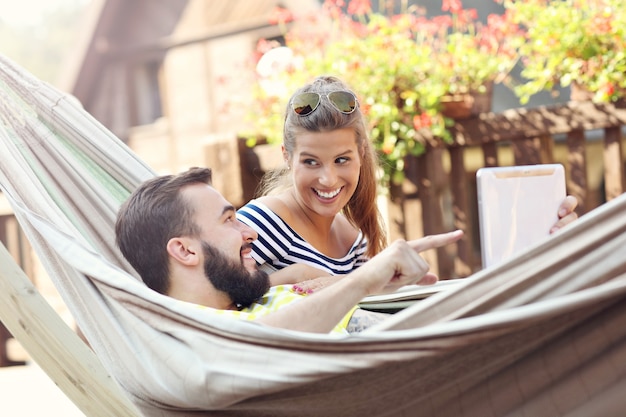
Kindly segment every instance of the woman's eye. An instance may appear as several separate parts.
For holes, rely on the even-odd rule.
[[[348,162],[349,160],[349,158],[345,157],[340,157],[335,160],[335,162],[338,164],[344,164]]]
[[[316,160],[311,159],[307,159],[303,161],[304,166],[305,165],[312,166],[317,166],[318,164]]]

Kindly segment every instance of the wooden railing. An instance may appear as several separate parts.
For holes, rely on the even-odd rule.
[[[412,198],[418,198],[421,205],[421,227],[392,230],[392,236],[412,238],[421,233],[425,235],[444,232],[454,227],[465,230],[465,237],[453,248],[442,248],[436,252],[437,271],[442,278],[465,276],[481,268],[476,208],[475,173],[478,168],[485,166],[523,165],[545,163],[562,163],[566,169],[567,193],[575,196],[578,200],[577,212],[579,216],[624,192],[624,156],[622,148],[622,128],[626,123],[626,110],[609,104],[595,104],[591,102],[570,102],[563,105],[525,109],[513,109],[498,113],[484,113],[474,118],[457,121],[453,129],[454,144],[444,145],[430,137],[423,137],[430,144],[427,152],[409,164],[407,179],[416,193],[406,193],[406,187],[391,200],[396,204],[407,205]],[[405,227],[414,212],[403,209],[395,211],[401,214]],[[594,173],[599,171],[601,178],[595,178]]]
[[[424,136],[423,140],[428,143],[427,151],[421,156],[407,158],[404,183],[391,189],[385,207],[390,239],[401,238],[411,239],[459,228],[465,231],[465,236],[458,244],[425,254],[434,270],[443,279],[467,276],[481,268],[475,185],[475,173],[478,168],[487,166],[525,165],[543,163],[562,163],[566,169],[567,193],[575,196],[579,202],[577,213],[581,216],[604,202],[624,192],[624,155],[622,149],[622,128],[626,123],[626,110],[609,104],[595,104],[591,102],[572,102],[562,105],[507,110],[501,113],[482,113],[476,117],[457,121],[452,128],[454,143],[445,145],[434,137]],[[277,150],[272,150],[240,147],[242,174],[247,192],[245,199],[251,198],[258,179],[273,162],[265,161],[267,155],[280,154]]]

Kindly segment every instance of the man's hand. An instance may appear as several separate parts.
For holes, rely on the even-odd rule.
[[[420,252],[455,242],[463,236],[462,230],[431,236],[409,242],[401,240],[395,242],[363,265],[335,283],[296,302],[289,304],[270,314],[257,318],[258,322],[271,326],[301,331],[325,333],[331,331],[336,324],[356,305],[366,296],[378,293],[392,292],[405,285],[426,283],[431,284],[437,281],[437,276],[428,273],[429,266],[419,254]]]
[[[434,284],[438,280],[437,276],[429,272],[429,264],[420,256],[421,252],[431,249],[436,248],[458,241],[463,235],[461,229],[444,234],[434,235],[411,241],[397,240],[384,250],[355,271],[349,275],[357,286],[361,286],[367,295],[393,292],[402,286],[415,284],[424,285]]]

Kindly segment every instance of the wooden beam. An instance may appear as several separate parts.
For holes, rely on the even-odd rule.
[[[108,374],[93,352],[85,344],[67,325],[41,295],[28,278],[15,262],[4,246],[0,244],[0,319],[36,362],[85,415],[100,417],[137,417],[141,415],[115,382]],[[37,401],[37,393],[33,392],[33,401]]]
[[[496,142],[505,142],[540,137],[547,135],[566,134],[574,130],[587,130],[602,129],[626,124],[626,109],[618,108],[609,103],[577,102],[570,102],[562,105],[512,109],[499,113],[484,113],[477,117],[458,121],[450,128],[455,142],[451,146],[479,146],[485,143]],[[444,146],[441,142],[434,139],[428,132],[420,131],[421,138],[425,143],[434,144],[438,143]]]

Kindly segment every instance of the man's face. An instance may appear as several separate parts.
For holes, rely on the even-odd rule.
[[[269,289],[269,279],[267,274],[257,269],[256,263],[251,256],[251,243],[258,237],[254,230],[237,220],[234,207],[215,189],[205,184],[195,184],[186,187],[183,191],[184,197],[194,210],[194,221],[200,230],[200,236],[204,258],[204,268],[206,277],[216,289],[229,295],[233,303],[242,307],[246,307],[259,298]]]
[[[257,270],[256,262],[251,257],[251,246],[247,244],[257,239],[257,233],[245,224],[237,220],[235,209],[219,192],[212,187],[204,184],[195,184],[184,187],[183,195],[194,211],[193,220],[200,230],[200,239],[217,249],[225,256],[238,264],[242,263],[248,271],[253,272]]]
[[[221,291],[228,294],[234,304],[241,307],[248,307],[266,293],[270,287],[268,274],[263,271],[257,270],[250,272],[243,264],[243,262],[236,262],[226,256],[218,249],[206,242],[202,242],[202,247],[205,261],[204,266],[205,274],[207,278],[217,290]]]

